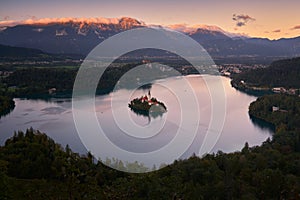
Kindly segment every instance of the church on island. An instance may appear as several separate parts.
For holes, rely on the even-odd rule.
[[[151,96],[150,90],[149,89],[148,95],[142,96],[143,97],[133,99],[128,105],[129,107],[130,108],[137,111],[156,112],[166,112],[167,110],[167,109],[163,102],[158,101],[156,98],[152,97]]]

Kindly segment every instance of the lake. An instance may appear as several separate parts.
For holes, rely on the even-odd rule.
[[[168,112],[159,115],[145,116],[134,113],[128,107],[128,96],[131,99],[148,94],[148,88],[135,90],[121,89],[115,91],[107,95],[96,96],[95,101],[95,111],[100,125],[105,133],[107,138],[115,145],[124,150],[137,153],[145,153],[155,151],[171,141],[176,136],[176,130],[181,129],[180,125],[182,114],[182,106],[178,100],[177,96],[167,87],[172,87],[185,92],[186,90],[180,81],[182,77],[173,77],[171,78],[159,80],[151,85],[151,95],[166,104]],[[77,132],[73,118],[72,107],[72,99],[60,99],[54,98],[47,101],[43,100],[14,99],[16,104],[15,109],[8,115],[0,119],[0,131],[1,129],[0,141],[2,146],[6,139],[12,136],[14,132],[20,130],[24,131],[28,128],[32,127],[46,133],[50,137],[63,146],[69,144],[72,150],[83,154],[87,151],[81,140],[81,136]],[[223,84],[226,94],[226,112],[224,124],[222,131],[215,144],[209,153],[219,151],[228,152],[232,152],[241,150],[247,141],[250,146],[259,145],[268,138],[272,136],[272,130],[253,123],[248,114],[248,107],[250,103],[256,100],[256,97],[250,96],[235,89],[230,85],[230,79],[226,77],[219,77]],[[203,141],[211,119],[212,108],[210,96],[205,83],[201,79],[200,75],[185,76],[194,91],[198,101],[200,116],[199,123],[195,125],[197,132],[192,144],[183,152],[180,158],[186,158],[190,156],[195,152],[197,153]],[[142,130],[144,128],[152,131],[142,131],[136,135],[131,135],[129,123],[134,124]],[[143,161],[147,165],[152,166],[155,161]],[[86,109],[93,110],[91,105],[88,105]],[[162,158],[161,163],[165,162]],[[113,155],[107,155],[108,158]]]

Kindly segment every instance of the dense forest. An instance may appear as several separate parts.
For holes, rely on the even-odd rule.
[[[41,95],[47,95],[49,94],[48,90],[52,88],[56,88],[58,92],[68,91],[71,93],[76,74],[78,69],[53,68],[28,68],[26,69],[20,69],[15,71],[9,76],[3,80],[3,84],[8,85],[6,86],[10,88],[14,88],[12,92],[14,97],[28,97],[36,95],[36,96]]]
[[[14,88],[13,95],[15,97],[25,97],[29,98],[34,97],[49,97],[49,89],[54,88],[56,89],[56,93],[62,93],[71,95],[78,68],[35,68],[30,68],[19,69],[15,71],[9,76],[3,80],[3,84],[7,85],[10,88]],[[112,91],[118,79],[127,71],[133,67],[133,65],[127,65],[118,68],[114,67],[108,68],[101,78],[98,85],[98,91],[100,94],[107,93]]]
[[[3,78],[2,84],[9,88],[13,88],[13,90],[9,90],[14,97],[22,97],[31,98],[40,97],[46,98],[55,95],[62,95],[62,94],[71,96],[75,79],[79,68],[77,67],[28,67],[26,68],[16,69],[7,77]],[[181,68],[181,65],[170,63],[179,73],[175,74],[167,71],[162,71],[159,67],[148,66],[150,70],[145,73],[141,73],[140,71],[136,71],[128,76],[123,76],[124,74],[137,66],[144,64],[140,62],[128,63],[120,63],[113,63],[105,70],[100,79],[97,88],[97,94],[106,94],[112,91],[118,83],[118,88],[134,88],[138,86],[138,80],[151,81],[158,79],[180,74],[189,74],[196,73],[194,68],[188,69]],[[99,73],[96,68],[89,71],[90,75],[93,76],[97,73]],[[49,89],[55,88],[57,93],[49,95]],[[120,82],[121,77],[123,78],[123,82]],[[143,69],[147,70],[146,67]]]
[[[10,111],[14,109],[15,105],[15,104],[12,98],[8,96],[1,96],[0,94],[0,119],[1,117],[2,116],[8,114]]]
[[[242,151],[226,154],[221,152],[207,155],[202,158],[194,156],[186,160],[180,160],[160,170],[144,174],[128,174],[111,169],[94,160],[91,154],[81,155],[73,152],[68,146],[62,147],[44,134],[32,129],[22,132],[15,133],[13,137],[7,140],[4,146],[0,147],[0,199],[128,199],[300,199],[300,163],[299,98],[280,95],[261,97],[250,106],[250,114],[272,123],[276,124],[276,133],[272,139],[268,139],[260,146],[251,147],[246,143]],[[273,112],[272,108],[275,104],[286,111]]]
[[[296,58],[276,61],[272,63],[269,67],[265,68],[257,69],[243,72],[243,73],[233,75],[232,80],[233,85],[238,86],[242,80],[249,86],[262,87],[273,88],[273,87],[296,88],[300,88],[300,57]]]

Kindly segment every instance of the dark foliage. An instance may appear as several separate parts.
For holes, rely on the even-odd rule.
[[[8,114],[10,111],[14,109],[15,105],[15,104],[12,98],[7,96],[0,96],[0,119],[1,117],[2,116]]]
[[[56,88],[56,93],[62,93],[71,95],[78,68],[73,68],[69,69],[63,68],[28,68],[24,69],[20,69],[15,71],[3,81],[8,87],[15,87],[15,90],[13,94],[16,97],[26,97],[30,98],[35,97],[44,97],[51,96],[48,90],[52,88]],[[97,93],[100,94],[108,93],[113,90],[116,83],[123,74],[134,66],[130,65],[126,65],[119,68],[113,67],[109,67],[105,72],[101,78],[98,85],[98,89]]]
[[[294,130],[300,133],[300,98],[296,96],[282,95],[277,94],[275,95],[269,95],[258,98],[255,102],[251,103],[249,109],[249,114],[254,117],[264,120],[273,124],[279,129],[289,130],[287,131]]]
[[[283,60],[273,62],[270,66],[266,68],[247,71],[243,73],[234,75],[232,83],[237,86],[242,86],[238,84],[243,80],[248,86],[267,87],[271,88],[275,87],[296,88],[300,88],[300,58],[295,58],[291,59]]]

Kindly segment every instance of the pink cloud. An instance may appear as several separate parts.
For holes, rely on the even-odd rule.
[[[44,18],[40,19],[28,19],[22,22],[25,24],[42,24],[55,23],[59,23],[76,22],[95,23],[102,23],[106,24],[113,23],[115,24],[119,22],[119,18]]]
[[[5,21],[0,21],[0,27],[12,26],[16,26],[15,25],[19,24],[19,22],[12,20],[3,20]]]
[[[275,33],[280,33],[282,31],[279,29],[272,31]]]
[[[242,33],[233,33],[226,31],[221,28],[217,26],[211,25],[206,25],[202,24],[190,25],[192,26],[185,24],[172,24],[174,25],[169,25],[166,27],[177,31],[178,31],[190,34],[195,33],[198,29],[202,29],[211,31],[220,32],[230,37],[249,37],[248,34]],[[239,29],[235,28],[234,28],[235,31]]]
[[[197,24],[195,25],[179,24],[175,24],[171,25],[168,25],[167,28],[168,28],[182,32],[189,33],[191,33],[197,31],[197,29],[204,29],[212,31],[224,32],[225,31],[220,28],[220,27],[212,25]]]
[[[183,32],[187,32],[194,31],[195,29],[190,27],[186,24],[171,24],[173,25],[169,25],[168,28],[179,31]]]
[[[45,18],[37,19],[37,18],[33,16],[32,15],[30,19],[22,20],[23,21],[8,20],[0,21],[0,27],[9,26],[14,26],[20,24],[40,24],[59,23],[75,22],[88,23],[95,23],[112,24],[118,24],[121,18],[101,18],[103,17],[95,18],[73,18],[69,17],[63,18]]]
[[[296,25],[298,26],[294,26],[292,29],[291,27],[291,30],[295,30],[300,29],[300,25]]]

